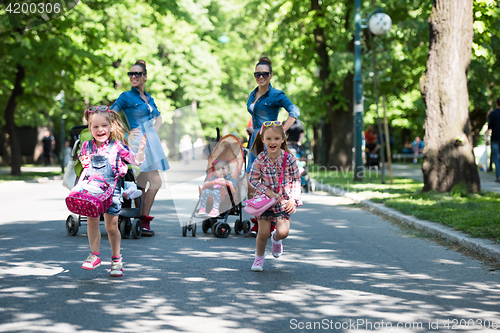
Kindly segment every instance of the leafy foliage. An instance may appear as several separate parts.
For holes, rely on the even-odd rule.
[[[4,111],[13,88],[18,64],[25,67],[24,92],[17,100],[14,123],[18,126],[50,126],[58,133],[61,116],[66,116],[65,132],[81,122],[82,111],[90,105],[112,103],[129,85],[126,73],[138,58],[146,60],[148,67],[147,91],[152,94],[166,122],[171,122],[175,109],[195,104],[207,138],[215,136],[215,126],[246,138],[245,129],[249,116],[246,110],[246,100],[255,83],[251,74],[260,55],[268,55],[273,59],[274,86],[283,90],[301,110],[301,118],[307,127],[309,140],[319,144],[318,129],[324,121],[336,122],[336,112],[350,113],[353,66],[354,5],[352,0],[150,0],[141,2],[130,0],[81,0],[68,14],[31,29],[12,33],[4,8],[0,7],[0,66],[4,74],[0,80],[0,108]],[[386,95],[388,120],[396,151],[411,142],[416,135],[423,136],[425,109],[419,90],[420,79],[425,70],[428,48],[428,19],[432,5],[432,0],[388,0],[381,2],[362,0],[362,17],[366,18],[370,12],[379,6],[392,17],[393,27],[387,35],[374,37],[374,48],[370,45],[367,28],[362,33],[362,61],[365,103],[365,125],[376,122],[372,54],[376,54],[379,96]],[[474,4],[475,34],[469,76],[470,110],[475,139],[484,123],[493,99],[500,95],[498,83],[499,26],[499,7],[495,0],[476,0]],[[353,129],[345,126],[330,134],[345,141]],[[64,107],[56,98],[64,90]],[[4,114],[0,111],[0,128],[5,126]],[[220,43],[219,39],[223,35],[229,37],[229,43]]]

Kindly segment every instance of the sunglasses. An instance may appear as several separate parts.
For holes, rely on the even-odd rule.
[[[273,125],[277,126],[281,126],[282,125],[282,121],[276,120],[274,121],[265,121],[263,124],[264,127],[268,127]]]
[[[87,109],[87,113],[90,114],[90,113],[102,111],[102,112],[106,111],[110,112],[109,107],[105,105],[102,105],[98,106],[93,106]]]
[[[254,77],[258,79],[261,75],[264,79],[267,79],[270,75],[272,73],[268,72],[254,72]]]
[[[142,76],[143,75],[145,74],[142,72],[128,72],[127,74],[130,78],[133,77],[138,78]]]
[[[276,120],[274,121],[265,121],[262,126],[260,130],[260,134],[262,135],[263,129],[265,127],[269,127],[273,125],[278,126],[282,126],[282,121]]]

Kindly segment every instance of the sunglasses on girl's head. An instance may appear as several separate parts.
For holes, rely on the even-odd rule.
[[[266,79],[270,76],[270,72],[254,72],[254,76],[255,78],[259,78],[261,76],[265,79]]]
[[[282,122],[277,120],[275,121],[265,121],[263,124],[264,127],[268,127],[273,125],[277,126],[281,126],[282,124]]]
[[[90,113],[88,114],[98,111],[106,111],[110,112],[109,107],[105,105],[102,105],[98,106],[93,106],[88,109],[87,108],[87,113]]]
[[[278,126],[282,126],[282,122],[277,120],[275,121],[265,121],[262,126],[260,130],[260,134],[261,136],[264,128],[265,127],[269,127],[273,125]]]
[[[133,77],[138,78],[142,76],[143,75],[145,74],[142,72],[128,72],[127,74],[130,78]]]

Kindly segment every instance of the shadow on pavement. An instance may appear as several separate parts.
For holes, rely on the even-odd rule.
[[[400,323],[407,329],[421,327],[425,330],[438,319],[441,329],[446,320],[463,319],[500,324],[500,287],[497,276],[487,275],[480,264],[425,240],[407,237],[397,228],[364,210],[346,205],[342,198],[306,195],[305,204],[293,218],[290,236],[284,243],[284,256],[278,260],[268,256],[262,273],[250,272],[256,240],[233,234],[224,240],[202,232],[196,237],[183,237],[175,217],[170,216],[173,210],[171,201],[159,201],[156,207],[158,221],[154,225],[156,237],[122,240],[125,276],[117,279],[109,277],[109,244],[103,232],[101,247],[103,265],[94,271],[85,271],[79,267],[89,252],[85,227],[76,237],[66,236],[63,220],[0,225],[0,332],[28,331],[75,332],[279,332],[306,329],[306,325],[339,331],[370,329],[379,329]],[[25,244],[25,237],[30,238],[29,245]]]

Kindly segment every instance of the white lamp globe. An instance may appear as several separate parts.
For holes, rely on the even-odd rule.
[[[392,25],[392,21],[389,15],[388,15],[384,13],[375,13],[377,14],[372,15],[369,20],[368,22],[368,26],[371,32],[375,35],[383,35],[387,33],[390,29]]]

